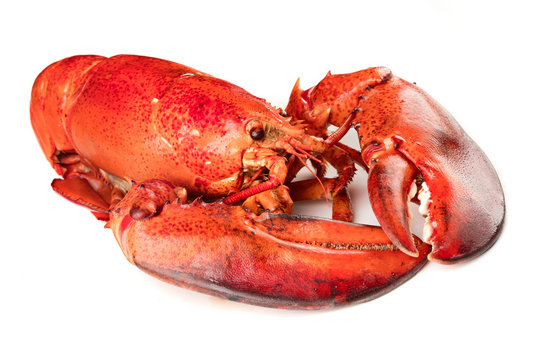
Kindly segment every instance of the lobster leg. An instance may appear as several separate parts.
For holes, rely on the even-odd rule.
[[[331,195],[332,203],[332,219],[342,221],[351,222],[353,218],[353,214],[349,197],[346,187],[340,188],[336,193],[334,190],[338,184],[338,178],[323,178],[319,181],[316,179],[310,179],[293,182],[290,185],[290,193],[293,201],[320,200],[325,198],[326,192]]]
[[[356,169],[354,165],[354,160],[351,154],[337,144],[333,144],[325,149],[321,155],[328,163],[334,167],[337,172],[337,177],[333,178],[324,178],[324,163],[317,171],[317,175],[321,179],[311,179],[292,182],[288,182],[293,201],[316,200],[324,198],[328,192],[333,201],[332,208],[332,218],[336,220],[347,221],[352,221],[353,214],[346,187],[353,177],[355,173]],[[291,179],[293,179],[297,172],[300,168],[293,167]]]
[[[437,262],[450,263],[477,256],[493,246],[503,222],[505,210],[502,188],[496,172],[487,157],[444,108],[417,86],[393,75],[388,68],[369,68],[350,74],[334,75],[328,74],[317,86],[305,91],[299,90],[299,82],[294,88],[286,110],[289,115],[312,124],[322,124],[326,122],[324,114],[329,113],[329,123],[339,126],[350,116],[358,133],[363,163],[370,169],[369,186],[369,195],[376,217],[393,242],[409,255],[416,256],[418,250],[412,245],[407,208],[407,199],[414,179],[419,178],[421,206],[420,211],[426,218],[423,240],[434,245],[429,258]]]
[[[79,176],[74,175],[63,179],[54,179],[51,185],[56,192],[65,198],[75,203],[83,206],[95,212],[102,213],[106,213],[109,207],[109,203],[99,195],[99,193],[95,191],[87,181]]]
[[[176,203],[176,191],[169,183],[154,180],[135,185],[112,211],[109,223],[126,257],[144,271],[165,281],[184,287],[242,302],[271,307],[313,309],[369,300],[389,291],[411,277],[425,264],[429,246],[416,239],[420,257],[410,257],[395,248],[380,228],[283,214],[265,214],[256,216],[240,207],[228,206],[221,203],[204,203],[197,200],[190,204]],[[144,216],[135,216],[145,202],[154,211],[144,212]]]

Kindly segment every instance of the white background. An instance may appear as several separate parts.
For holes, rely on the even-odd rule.
[[[529,8],[530,1],[410,1],[294,2],[289,1],[189,3],[148,1],[103,1],[81,2],[69,1],[11,2],[2,6],[0,77],[1,150],[0,313],[0,358],[8,359],[186,358],[387,358],[437,359],[497,356],[513,358],[534,358],[535,298],[534,171],[535,91],[534,10]],[[55,175],[42,154],[31,129],[28,110],[31,85],[39,72],[52,62],[74,54],[114,55],[120,53],[149,55],[179,62],[233,82],[283,108],[296,78],[301,76],[303,88],[316,84],[329,69],[336,73],[350,72],[372,66],[385,65],[407,80],[414,81],[444,105],[489,156],[503,182],[507,203],[507,218],[501,238],[491,250],[472,262],[454,266],[431,264],[403,286],[372,302],[325,311],[306,312],[268,309],[221,300],[175,287],[152,278],[133,267],[124,258],[111,233],[85,210],[67,202],[52,191],[49,184]],[[374,223],[362,184],[351,189],[359,214],[357,221]],[[308,204],[297,207],[304,213],[326,214],[323,205]]]

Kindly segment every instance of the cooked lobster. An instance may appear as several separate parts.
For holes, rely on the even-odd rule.
[[[447,262],[479,254],[492,245],[504,217],[504,201],[499,181],[488,159],[446,112],[421,90],[379,67],[348,75],[328,76],[317,86],[303,93],[296,85],[285,112],[227,82],[185,66],[159,59],[121,54],[115,57],[77,56],[58,61],[45,69],[34,82],[30,109],[32,125],[43,152],[61,178],[52,181],[52,188],[64,197],[91,210],[98,219],[107,221],[127,259],[148,273],[181,286],[248,303],[286,308],[320,308],[377,297],[411,277],[426,263],[431,247],[408,232],[407,202],[419,188],[432,234],[424,238],[435,246],[430,258]],[[354,162],[368,169],[370,198],[382,228],[309,217],[290,215],[296,184],[302,184],[305,197],[310,197],[314,187],[324,187],[343,207],[337,218],[349,220],[350,212],[344,189],[354,173]],[[317,183],[291,183],[298,170],[309,160],[317,170]],[[352,125],[358,129],[362,153],[337,142]],[[338,178],[326,181],[321,175],[326,160],[339,170]],[[329,137],[326,131],[329,123],[341,128]]]

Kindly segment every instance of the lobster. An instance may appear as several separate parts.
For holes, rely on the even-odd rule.
[[[89,209],[97,218],[107,222],[126,258],[144,271],[167,282],[217,296],[258,305],[286,308],[314,309],[370,300],[395,288],[415,274],[430,259],[441,261],[455,261],[482,253],[494,242],[504,215],[504,201],[498,178],[488,160],[454,120],[421,90],[379,68],[348,75],[328,76],[320,84],[304,93],[296,83],[285,113],[239,87],[189,67],[159,59],[121,54],[115,57],[77,56],[58,61],[39,74],[33,86],[30,110],[32,126],[43,152],[60,178],[52,182],[53,189],[65,198]],[[354,173],[354,162],[369,170],[369,194],[382,228],[290,214],[300,186],[304,198],[311,198],[319,186],[329,190],[334,200],[334,218],[348,220],[351,216],[344,189]],[[407,202],[419,188],[433,228],[432,247],[407,231]],[[291,181],[308,159],[316,168],[320,182],[314,184]],[[344,146],[337,141],[353,126],[358,128],[362,152]],[[337,179],[323,179],[324,159],[340,171]],[[430,143],[449,140],[448,148],[431,148],[419,155]],[[415,132],[416,140],[403,131],[405,117]],[[423,110],[428,120],[420,130],[416,115]],[[477,180],[465,171],[474,166],[482,172]],[[470,210],[480,215],[479,219],[462,219]],[[327,136],[327,124],[339,126],[337,132]],[[399,105],[407,101],[416,103],[405,109]],[[467,196],[470,201],[465,205],[458,202]],[[479,231],[473,222],[484,221]],[[491,189],[484,195],[482,182]]]

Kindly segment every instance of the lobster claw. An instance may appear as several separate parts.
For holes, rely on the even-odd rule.
[[[420,88],[392,74],[388,68],[379,67],[364,70],[349,74],[335,75],[328,74],[319,84],[304,92],[296,85],[290,97],[287,113],[299,119],[305,119],[316,126],[315,109],[330,110],[329,122],[337,126],[350,116],[358,133],[362,159],[358,160],[365,163],[369,170],[369,197],[377,219],[392,241],[409,255],[417,256],[417,250],[413,243],[409,227],[408,198],[413,200],[415,191],[419,190],[420,211],[426,219],[422,240],[434,245],[428,259],[443,263],[451,263],[477,256],[493,245],[502,226],[505,210],[503,191],[498,177],[489,159],[446,110]]]
[[[112,229],[126,257],[144,271],[162,280],[187,288],[238,301],[269,307],[311,309],[331,307],[336,305],[371,300],[395,288],[410,278],[427,262],[426,255],[430,250],[430,246],[416,239],[419,257],[409,257],[391,245],[381,228],[300,216],[267,213],[257,216],[239,206],[228,206],[221,202],[207,203],[197,200],[189,204],[172,201],[175,196],[170,184],[159,180],[150,180],[132,188],[110,213],[111,219],[108,224]],[[132,207],[138,208],[147,201],[160,211],[149,217],[137,221],[130,216]]]
[[[380,224],[392,242],[408,255],[413,256],[418,256],[418,252],[413,240],[413,236],[410,231],[408,201],[410,190],[418,170],[403,157],[399,156],[395,151],[390,152],[385,152],[375,158],[369,172],[368,181],[368,189],[370,201],[374,212]]]

